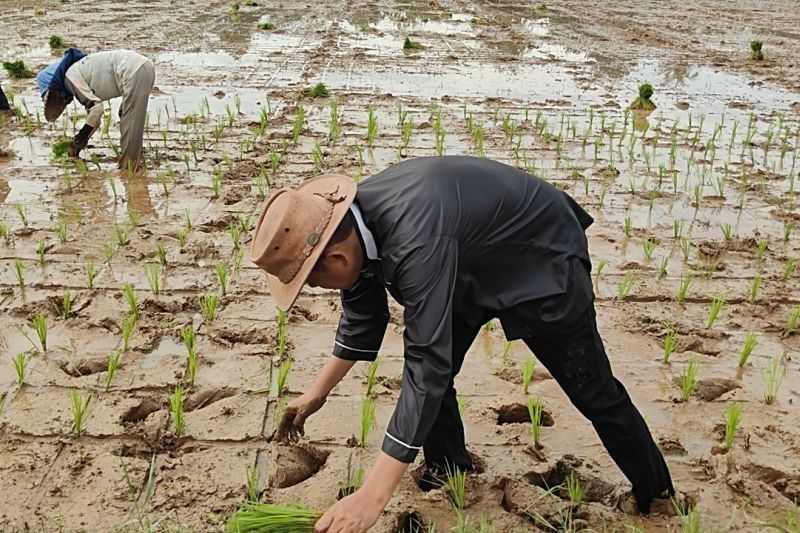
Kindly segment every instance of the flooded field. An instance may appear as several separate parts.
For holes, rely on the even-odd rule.
[[[357,470],[370,468],[397,398],[403,362],[401,310],[395,307],[377,369],[375,426],[358,448],[368,365],[358,364],[306,426],[306,436],[297,447],[267,442],[285,402],[306,390],[330,353],[340,308],[338,293],[306,288],[289,316],[280,318],[261,272],[246,257],[254,219],[269,191],[330,171],[362,179],[401,159],[440,154],[483,155],[527,170],[568,191],[597,221],[589,230],[599,326],[616,376],[626,385],[663,451],[677,487],[695,507],[682,517],[667,507],[646,517],[632,513],[628,485],[593,431],[539,363],[524,393],[523,368],[535,361],[523,343],[506,343],[499,323],[489,323],[476,340],[457,380],[469,449],[480,468],[468,478],[465,514],[475,531],[798,531],[800,484],[800,213],[797,196],[800,148],[800,12],[778,2],[641,2],[624,4],[430,1],[357,4],[276,2],[158,1],[3,1],[0,38],[3,61],[22,59],[35,72],[56,59],[47,42],[52,33],[89,52],[127,46],[151,57],[157,69],[145,136],[147,170],[143,176],[117,171],[119,100],[80,160],[53,158],[52,144],[81,127],[85,111],[72,105],[56,124],[46,124],[35,80],[0,78],[15,111],[0,117],[0,524],[3,531],[220,530],[251,491],[264,501],[327,509]],[[451,530],[457,516],[444,490],[420,491],[418,459],[373,531]],[[539,397],[546,415],[539,448],[532,447],[528,400]],[[641,84],[653,84],[655,111],[628,110]],[[177,429],[170,399],[178,385],[184,387],[184,430]],[[741,421],[726,443],[726,421],[738,407]],[[763,40],[765,60],[750,59],[750,41]],[[580,502],[564,488],[569,478],[585,490]],[[314,97],[305,90],[323,82],[330,96]],[[404,50],[406,37],[421,46]],[[78,425],[73,412],[86,404]]]

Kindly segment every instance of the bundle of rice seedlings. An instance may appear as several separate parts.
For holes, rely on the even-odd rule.
[[[56,158],[60,158],[66,155],[70,149],[72,145],[72,140],[69,138],[62,138],[54,143],[52,147],[52,152]]]
[[[279,505],[248,502],[231,516],[227,525],[227,531],[231,533],[246,533],[251,532],[274,533],[309,533],[313,532],[314,525],[322,515],[322,513],[302,508],[292,507],[284,507]]]

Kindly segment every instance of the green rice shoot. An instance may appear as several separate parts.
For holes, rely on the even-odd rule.
[[[529,387],[533,377],[536,363],[536,359],[534,357],[530,356],[523,361],[522,372],[523,382],[523,386],[524,394],[528,394]]]
[[[725,433],[724,440],[724,448],[727,452],[732,448],[735,435],[741,419],[741,407],[736,403],[734,402],[730,404],[726,413]]]
[[[228,533],[256,533],[260,532],[281,533],[312,533],[315,525],[323,513],[296,507],[287,507],[271,504],[247,502],[230,517],[227,526]]]
[[[361,448],[364,448],[370,431],[374,425],[375,404],[374,399],[366,395],[362,400],[361,425],[361,429],[359,441],[358,443]]]
[[[73,431],[76,437],[80,437],[82,434],[88,406],[91,396],[84,396],[74,389],[70,391],[70,398],[73,426]]]

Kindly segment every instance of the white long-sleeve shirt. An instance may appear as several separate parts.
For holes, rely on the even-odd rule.
[[[66,75],[68,86],[74,93],[79,102],[87,108],[89,112],[86,123],[95,129],[99,128],[104,110],[102,102],[125,95],[126,88],[139,68],[149,59],[133,50],[112,50],[90,54],[74,64],[67,70]]]

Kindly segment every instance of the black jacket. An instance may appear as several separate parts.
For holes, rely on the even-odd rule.
[[[389,319],[386,290],[404,307],[404,331],[405,363],[401,394],[383,443],[383,451],[403,462],[412,462],[421,447],[438,413],[441,400],[451,381],[452,314],[457,313],[475,327],[524,303],[566,293],[575,261],[590,262],[584,230],[593,219],[565,193],[521,170],[486,159],[457,156],[416,158],[394,165],[359,184],[355,200],[376,243],[379,260],[369,261],[354,288],[342,291],[343,311],[337,334],[334,355],[347,360],[375,360]],[[503,324],[506,335],[511,339],[526,336],[511,319]]]

